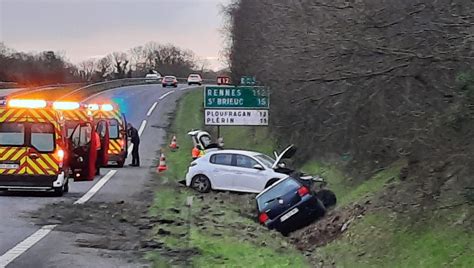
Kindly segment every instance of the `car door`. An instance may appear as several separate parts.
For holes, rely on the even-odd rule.
[[[98,153],[98,158],[100,161],[101,166],[107,166],[109,157],[108,158],[109,138],[109,128],[108,121],[106,120],[99,120],[96,126],[96,130],[99,135],[100,139],[101,148]]]
[[[235,175],[235,168],[232,164],[233,159],[233,155],[228,153],[217,153],[210,156],[210,166],[208,171],[206,175],[210,178],[212,184],[214,189],[218,189],[233,190],[232,179]]]
[[[266,182],[266,178],[265,169],[261,169],[253,168],[257,165],[264,167],[259,164],[256,160],[248,156],[239,154],[234,154],[235,162],[234,160],[235,169],[235,173],[232,180],[233,187],[240,191],[251,192],[259,192],[263,190]]]
[[[69,147],[71,151],[70,167],[73,172],[75,181],[80,181],[93,180],[95,176],[95,164],[97,157],[97,150],[95,149],[97,144],[96,137],[93,133],[95,130],[91,123],[82,123],[77,125],[71,135]]]
[[[127,157],[128,153],[128,136],[127,125],[127,121],[126,117],[124,113],[122,113],[122,129],[120,130],[121,134],[121,137],[123,141],[125,153],[125,158]]]

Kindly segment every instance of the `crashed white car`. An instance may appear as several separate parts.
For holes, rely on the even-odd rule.
[[[186,186],[190,187],[202,193],[209,192],[211,189],[216,190],[223,190],[254,193],[259,193],[280,179],[288,177],[288,175],[280,170],[285,168],[279,162],[285,158],[290,158],[295,152],[294,146],[290,146],[284,150],[281,154],[277,155],[276,159],[258,152],[239,150],[220,150],[208,151],[204,156],[193,161],[190,166],[186,175]]]

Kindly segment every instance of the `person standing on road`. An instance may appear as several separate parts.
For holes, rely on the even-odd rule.
[[[137,129],[133,127],[131,123],[128,123],[128,136],[130,140],[133,145],[132,154],[132,164],[131,162],[130,166],[135,166],[137,167],[140,166],[139,155],[139,150],[140,138]]]

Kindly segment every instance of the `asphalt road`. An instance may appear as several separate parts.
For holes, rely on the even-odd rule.
[[[168,114],[174,111],[177,99],[185,92],[194,88],[186,85],[181,85],[177,88],[163,88],[158,85],[139,85],[119,88],[107,91],[92,97],[90,101],[112,100],[118,104],[129,120],[137,129],[144,124],[140,147],[141,167],[107,168],[101,170],[102,177],[112,170],[117,171],[90,200],[108,202],[133,200],[133,197],[139,195],[150,174],[155,168],[154,163],[160,146],[168,142],[164,140],[165,131],[161,127],[165,125]],[[70,182],[70,192],[61,197],[52,197],[49,193],[26,192],[0,192],[0,268],[7,256],[12,254],[12,248],[16,247],[20,249],[17,245],[39,230],[39,226],[34,225],[28,214],[48,204],[63,201],[74,202],[80,198],[103,178],[97,177],[93,182]],[[133,267],[119,259],[102,257],[98,249],[84,248],[79,248],[73,244],[80,234],[65,233],[54,229],[42,239],[12,261],[8,263],[7,267]],[[126,164],[130,163],[132,157],[128,157]]]

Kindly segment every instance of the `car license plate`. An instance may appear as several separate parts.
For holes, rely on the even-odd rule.
[[[18,169],[19,167],[19,165],[17,164],[0,164],[0,169]]]
[[[281,217],[280,220],[282,222],[286,221],[288,219],[297,213],[298,213],[299,209],[298,211],[298,208],[295,208],[293,209]]]

